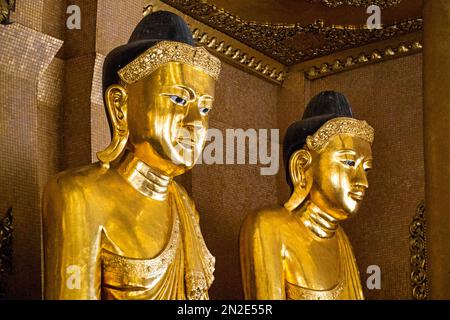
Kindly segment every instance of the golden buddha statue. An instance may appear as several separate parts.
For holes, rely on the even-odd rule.
[[[103,75],[103,92],[112,131],[112,143],[103,151],[98,153],[99,162],[60,173],[48,182],[43,197],[44,291],[45,299],[208,299],[208,289],[212,283],[215,260],[206,247],[199,226],[199,216],[192,201],[184,189],[172,179],[192,168],[204,147],[208,125],[208,113],[212,107],[216,83],[220,70],[220,61],[203,48],[195,47],[191,32],[182,18],[168,12],[159,11],[145,17],[135,29],[128,44],[115,49],[106,57]]]
[[[351,108],[345,96],[336,92],[326,91],[319,94],[310,101],[301,120],[288,127],[284,142],[284,158],[287,179],[292,191],[290,199],[281,208],[267,209],[248,215],[243,224],[240,235],[240,253],[244,292],[246,299],[290,299],[294,300],[337,299],[364,299],[357,266],[349,240],[338,223],[354,215],[359,208],[368,187],[367,172],[372,166],[371,146],[375,132],[367,123],[353,118]]]

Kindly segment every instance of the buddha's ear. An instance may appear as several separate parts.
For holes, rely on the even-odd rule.
[[[306,198],[308,195],[312,185],[312,177],[311,173],[309,169],[312,159],[312,155],[307,149],[301,149],[292,154],[289,163],[289,171],[293,185],[293,190],[292,194],[290,198],[283,206],[290,211],[292,211],[298,207]]]
[[[128,95],[126,89],[120,85],[115,84],[108,87],[105,93],[105,97],[106,107],[111,123],[113,136],[110,145],[104,150],[97,153],[97,157],[105,168],[109,168],[110,163],[119,157],[126,145],[128,139],[127,110],[127,103]]]
[[[111,123],[113,127],[113,132],[115,127],[122,127],[126,125],[127,121],[127,106],[128,94],[125,88],[120,85],[115,84],[110,86],[109,86],[105,93],[105,100],[109,118],[111,119]]]

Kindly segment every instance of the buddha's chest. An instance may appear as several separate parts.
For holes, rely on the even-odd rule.
[[[146,259],[155,257],[162,252],[169,242],[173,232],[174,221],[174,217],[170,209],[165,206],[140,206],[132,203],[128,206],[121,206],[109,212],[104,222],[103,228],[102,247],[107,250],[128,257]]]
[[[343,279],[343,265],[337,240],[336,239],[326,240],[319,240],[313,239],[303,236],[293,236],[286,240],[284,244],[284,266],[285,280],[289,283],[306,288],[314,290],[328,290],[337,286]]]

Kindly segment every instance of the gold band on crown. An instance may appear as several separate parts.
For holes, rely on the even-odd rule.
[[[339,117],[341,118],[335,118],[328,121],[323,125],[312,135],[307,137],[306,142],[308,148],[312,150],[319,151],[328,143],[329,139],[338,134],[347,134],[356,137],[360,138],[372,144],[374,139],[374,130],[367,122],[351,118]]]
[[[204,47],[195,47],[182,43],[171,41],[162,41],[147,50],[127,65],[118,71],[120,77],[126,84],[131,84],[149,75],[158,68],[163,65],[170,62],[179,62],[188,64],[200,69],[211,76],[216,80],[218,79],[221,67],[220,60],[212,55]]]

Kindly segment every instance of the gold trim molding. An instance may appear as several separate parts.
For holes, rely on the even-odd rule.
[[[283,64],[264,54],[233,38],[200,22],[188,15],[171,6],[166,4],[162,1],[156,0],[147,0],[144,9],[144,15],[157,11],[162,10],[173,12],[183,17],[190,27],[196,42],[200,45],[204,46],[210,52],[218,57],[222,60],[235,66],[245,71],[248,71],[255,75],[274,83],[281,85],[287,73],[287,69]]]
[[[182,16],[190,26],[197,44],[204,46],[222,60],[246,71],[277,84],[281,85],[288,72],[301,70],[311,80],[367,65],[421,52],[422,48],[421,36],[422,18],[414,18],[379,29],[370,30],[362,26],[346,26],[336,25],[326,26],[321,19],[304,27],[299,24],[275,24],[246,21],[203,0],[146,0],[144,14],[160,10],[167,10]],[[308,43],[313,38],[314,45]],[[296,41],[301,38],[306,41]]]
[[[420,32],[373,44],[336,53],[335,54],[301,63],[290,68],[289,72],[299,71],[304,72],[307,79],[312,80],[320,78],[341,72],[372,64],[421,52],[422,50],[422,36]]]
[[[334,8],[342,5],[346,5],[359,7],[361,6],[368,7],[371,5],[376,5],[383,9],[385,8],[394,7],[398,6],[402,1],[403,0],[307,0],[308,2],[313,3],[321,3],[329,7]]]
[[[425,204],[423,200],[418,206],[412,222],[409,227],[410,233],[410,246],[411,258],[410,262],[411,266],[411,281],[413,298],[417,300],[426,300],[428,297],[427,273],[426,252],[426,237],[425,212]]]
[[[233,38],[240,42],[261,52],[286,66],[289,66],[347,49],[361,46],[371,43],[390,39],[413,32],[421,31],[423,23],[421,17],[404,20],[394,24],[385,26],[380,29],[368,29],[364,26],[353,26],[349,28],[336,25],[327,25],[323,20],[319,19],[305,26],[301,22],[292,24],[248,21],[223,9],[219,8],[205,0],[159,0],[167,5],[172,7],[200,22]]]

